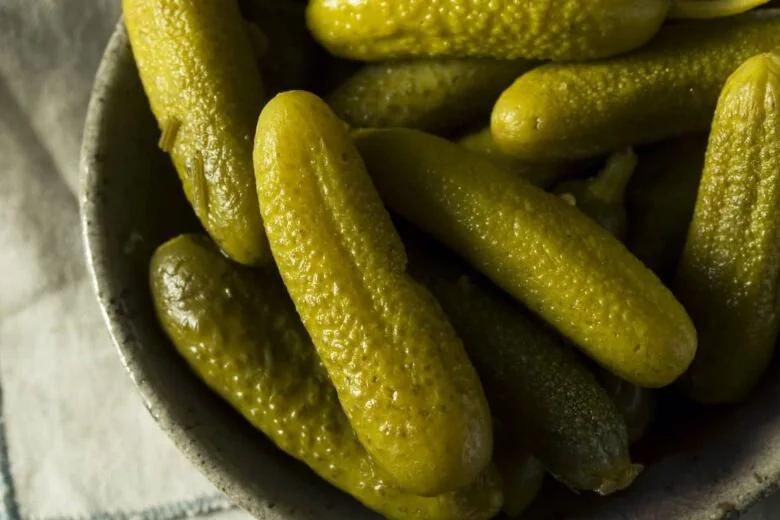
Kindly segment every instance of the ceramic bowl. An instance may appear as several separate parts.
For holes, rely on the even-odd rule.
[[[352,499],[319,479],[306,467],[281,452],[198,380],[168,342],[154,318],[147,281],[147,266],[154,248],[179,233],[199,229],[168,159],[157,147],[159,132],[144,95],[121,21],[107,48],[96,78],[84,134],[82,162],[81,210],[85,247],[98,299],[119,354],[151,414],[179,448],[219,489],[254,517],[270,520],[367,520],[380,518]],[[673,391],[664,397],[664,413],[657,428],[636,452],[636,458],[648,467],[632,488],[607,498],[574,495],[552,484],[528,515],[528,519],[621,520],[710,520],[733,517],[777,486],[780,469],[780,378],[775,365],[759,390],[745,405],[702,412],[682,405]]]

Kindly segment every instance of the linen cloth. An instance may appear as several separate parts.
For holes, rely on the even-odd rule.
[[[92,82],[103,50],[120,12],[119,0],[0,0],[0,388],[2,392],[2,417],[0,435],[0,518],[50,519],[131,518],[165,520],[223,512],[225,520],[249,516],[238,511],[182,456],[149,416],[119,360],[99,312],[85,265],[78,216],[79,154],[82,129]]]

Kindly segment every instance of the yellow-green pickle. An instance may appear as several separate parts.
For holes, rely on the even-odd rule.
[[[489,127],[462,137],[457,142],[462,146],[472,151],[488,157],[506,169],[513,171],[530,183],[545,189],[551,187],[558,181],[577,171],[577,165],[569,162],[553,163],[532,163],[520,160],[506,154],[498,147],[493,138]]]
[[[598,155],[641,143],[646,143],[689,133],[705,131],[709,127],[720,90],[728,77],[743,61],[756,54],[780,48],[780,10],[765,9],[724,20],[682,22],[665,26],[650,43],[637,51],[609,59],[582,63],[547,64],[526,73],[501,95],[493,110],[491,128],[497,143],[506,153],[528,161],[559,161]]]
[[[481,119],[487,118],[497,97],[522,73],[534,66],[534,62],[523,60],[504,61],[491,59],[440,59],[436,60],[409,60],[367,65],[349,78],[326,99],[338,116],[354,127],[401,127],[416,128],[435,133],[449,133]]]
[[[688,136],[650,145],[639,151],[639,161],[636,172],[629,184],[626,195],[626,201],[630,224],[627,244],[632,253],[664,280],[672,278],[685,243],[687,232],[692,216],[704,162],[707,140],[705,135],[693,134]]]
[[[426,496],[465,487],[483,471],[492,455],[491,417],[482,387],[461,342],[433,297],[407,275],[405,250],[343,124],[323,101],[308,92],[296,91],[277,95],[263,110],[256,129],[255,164],[258,197],[271,248],[282,278],[337,390],[347,416],[371,458],[403,488]]]
[[[641,46],[655,34],[665,18],[669,5],[668,0],[593,0],[585,4],[576,0],[547,1],[543,0],[529,0],[521,2],[510,0],[445,0],[437,2],[362,0],[313,0],[308,4],[307,21],[312,34],[332,53],[350,58],[369,61],[408,57],[481,57],[579,60],[596,58],[621,53]]]
[[[780,117],[780,55],[772,53],[754,57],[745,62],[727,81],[719,100],[710,135],[701,182],[687,239],[678,270],[676,292],[690,313],[701,338],[701,349],[685,379],[686,386],[692,398],[705,403],[736,402],[744,398],[753,388],[769,363],[780,327],[778,284],[780,274]]]
[[[357,438],[339,403],[336,392],[274,268],[252,270],[238,265],[225,258],[206,236],[184,235],[167,242],[155,252],[150,267],[150,283],[156,311],[163,329],[198,376],[284,451],[307,464],[324,479],[352,495],[370,508],[393,520],[488,520],[500,509],[502,501],[500,480],[492,466],[466,489],[433,497],[421,497],[395,488],[382,476]]]
[[[255,195],[252,162],[252,141],[256,119],[266,100],[252,45],[249,26],[242,18],[235,0],[123,0],[123,14],[134,56],[148,99],[162,131],[160,147],[170,154],[188,198],[205,229],[227,254],[240,263],[256,265],[271,259]]]
[[[569,181],[561,184],[555,190],[563,199],[576,207],[621,241],[625,239],[628,226],[628,217],[624,202],[625,191],[637,165],[637,157],[631,148],[610,155],[604,168],[593,179]],[[603,369],[599,369],[596,374],[613,402],[617,410],[625,420],[629,442],[636,442],[642,438],[655,417],[657,397],[652,390],[625,381]]]
[[[625,423],[602,387],[557,334],[486,280],[466,267],[456,258],[405,234],[409,251],[410,273],[435,295],[463,341],[484,385],[493,412],[501,424],[505,455],[511,439],[525,444],[554,476],[573,488],[607,494],[627,487],[641,471],[641,466],[631,463]],[[499,468],[509,469],[505,460],[503,467],[497,454]]]
[[[687,369],[696,352],[696,333],[687,314],[668,289],[609,233],[557,196],[542,191],[484,157],[438,137],[406,128],[356,131],[353,136],[379,192],[390,208],[437,238],[576,343],[585,352],[610,371],[640,386],[657,387],[671,383]]]

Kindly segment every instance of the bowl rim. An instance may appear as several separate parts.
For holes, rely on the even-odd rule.
[[[131,362],[126,351],[128,343],[140,343],[129,326],[111,309],[110,270],[101,259],[106,257],[107,247],[100,238],[100,224],[96,217],[96,204],[91,201],[100,183],[101,173],[100,161],[102,132],[108,121],[104,100],[120,70],[120,64],[113,58],[129,44],[123,18],[120,17],[112,33],[101,59],[91,92],[82,137],[80,161],[80,188],[79,199],[81,234],[89,276],[105,323],[123,366],[137,389],[145,407],[178,450],[219,490],[235,505],[261,518],[299,520],[312,520],[319,517],[287,503],[289,510],[284,512],[267,505],[284,503],[282,497],[274,496],[265,489],[253,490],[250,496],[240,483],[229,477],[230,473],[221,460],[191,431],[175,420],[166,403],[154,404],[158,391]],[[718,518],[736,519],[742,516],[751,506],[779,490],[780,482],[776,479],[764,483],[752,492],[735,497],[734,504],[739,510],[723,512]],[[256,506],[262,502],[264,509],[258,513]],[[608,513],[605,518],[617,518]]]
[[[108,248],[100,238],[101,226],[96,216],[97,204],[92,201],[101,179],[100,152],[103,129],[109,121],[105,99],[115,80],[122,72],[120,63],[114,57],[124,50],[129,43],[123,17],[119,17],[100,60],[91,92],[82,137],[80,156],[80,184],[79,201],[81,234],[89,276],[104,321],[122,364],[137,390],[146,409],[166,436],[194,467],[217,489],[225,495],[230,504],[249,512],[250,497],[227,479],[221,479],[226,473],[220,460],[203,442],[198,439],[196,433],[178,422],[166,403],[156,400],[157,390],[144,376],[142,368],[134,366],[128,355],[127,348],[130,343],[142,341],[135,338],[132,330],[111,307],[110,268],[100,259],[106,257]],[[261,492],[252,491],[252,509],[256,509],[257,502],[263,503],[262,517],[272,519],[281,518],[271,510],[280,503],[280,497]],[[309,516],[302,511],[283,517],[298,520],[310,520]]]

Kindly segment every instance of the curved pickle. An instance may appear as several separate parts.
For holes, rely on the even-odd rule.
[[[640,386],[659,387],[671,383],[687,369],[696,351],[696,333],[684,309],[654,275],[608,233],[557,196],[543,192],[485,158],[437,137],[406,128],[356,131],[353,136],[379,192],[389,207],[443,242],[576,343],[585,352],[614,373]]]
[[[726,82],[714,118],[692,222],[678,270],[676,292],[690,313],[701,338],[701,349],[685,379],[686,386],[692,398],[705,403],[738,402],[747,396],[764,372],[772,355],[780,326],[778,279],[780,275],[780,162],[780,55],[772,53],[756,56],[745,62]]]
[[[244,264],[259,265],[271,260],[255,195],[252,162],[252,140],[256,118],[266,101],[247,26],[242,18],[235,0],[123,0],[123,14],[135,60],[152,110],[162,129],[161,148],[171,156],[187,197],[207,232],[232,259]]]
[[[493,135],[499,145],[507,154],[532,162],[572,160],[607,153],[624,148],[708,129],[720,91],[727,78],[743,61],[756,54],[780,48],[780,9],[762,9],[748,14],[723,20],[682,22],[665,26],[649,44],[635,52],[600,61],[543,65],[523,75],[501,95],[493,110],[491,125]]]
[[[344,126],[324,102],[311,93],[296,91],[278,95],[264,108],[257,126],[255,157],[258,196],[272,251],[284,282],[336,388],[350,422],[372,458],[403,488],[426,496],[457,489],[471,482],[488,464],[493,449],[490,414],[479,379],[466,354],[462,344],[432,296],[407,275],[405,250]]]
[[[413,57],[478,57],[574,60],[593,59],[621,53],[640,47],[656,33],[665,18],[669,5],[669,0],[592,0],[585,4],[576,0],[547,1],[531,0],[520,2],[509,0],[445,0],[437,2],[414,2],[410,0],[387,2],[380,0],[312,0],[307,7],[307,23],[312,34],[333,54],[365,61],[372,61]]]
[[[163,244],[154,254],[150,268],[150,283],[156,311],[163,328],[178,350],[199,377],[285,452],[307,464],[322,478],[350,494],[370,508],[393,520],[487,520],[497,512],[502,502],[500,482],[492,466],[466,489],[433,497],[416,496],[391,486],[376,468],[357,438],[341,408],[334,388],[277,274],[272,269],[252,270],[230,263],[205,236],[183,235]]]
[[[409,60],[367,65],[355,73],[328,96],[327,101],[337,115],[355,128],[403,127],[420,129],[436,133],[449,133],[488,116],[497,97],[521,74],[533,67],[537,63],[524,60],[505,61],[490,59],[440,59],[436,60]]]
[[[597,176],[591,179],[570,181],[560,185],[555,189],[556,193],[595,221],[603,228],[622,241],[626,238],[628,223],[627,212],[624,203],[625,190],[637,166],[637,156],[630,147],[610,155],[606,165]],[[656,408],[656,396],[651,389],[644,388],[628,382],[599,367],[597,374],[617,410],[625,420],[629,442],[635,442],[642,438],[655,416]]]

